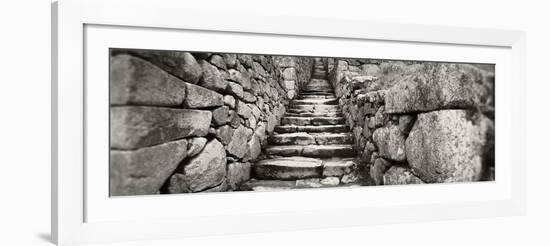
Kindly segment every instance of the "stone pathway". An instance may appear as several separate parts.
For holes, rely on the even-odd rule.
[[[327,72],[320,61],[315,61],[314,70],[310,81],[303,90],[299,98],[291,101],[287,109],[286,114],[281,120],[281,125],[275,128],[275,132],[269,139],[269,145],[264,151],[264,155],[268,158],[253,164],[252,180],[242,186],[240,190],[262,190],[325,187],[360,184],[362,179],[357,174],[357,165],[354,159],[356,152],[353,148],[353,138],[347,126],[333,89],[327,79]]]

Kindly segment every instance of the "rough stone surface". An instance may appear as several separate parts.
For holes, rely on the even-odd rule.
[[[359,180],[359,176],[355,173],[353,172],[351,173],[343,175],[340,182],[344,184],[348,184],[355,183]]]
[[[241,85],[234,82],[228,82],[227,92],[231,94],[232,95],[236,96],[238,98],[243,99],[244,97],[244,91],[242,86]]]
[[[484,164],[486,160],[486,150],[490,148],[491,143],[488,138],[493,129],[493,122],[483,115],[474,112],[463,110],[443,110],[419,114],[406,142],[407,160],[419,178],[426,182],[445,182],[478,181],[481,177]]]
[[[233,136],[235,129],[228,125],[223,125],[225,126],[218,127],[215,131],[216,137],[221,143],[225,145],[229,144]]]
[[[199,83],[199,85],[217,92],[223,93],[226,89],[228,85],[228,83],[223,77],[216,67],[207,62],[203,60],[200,64],[202,69],[203,73],[202,77]]]
[[[327,177],[320,180],[320,184],[324,186],[335,186],[339,185],[340,181],[341,180],[337,177]]]
[[[442,63],[426,63],[413,74],[403,79],[389,89],[385,96],[386,108],[387,113],[398,113],[423,112],[435,110],[456,108],[467,109],[475,108],[480,102],[482,90],[478,90],[477,84],[481,84],[482,76],[470,69],[466,65]]]
[[[416,121],[416,116],[414,115],[400,115],[399,118],[399,128],[402,133],[406,135],[408,135],[414,124],[415,119]]]
[[[179,140],[158,145],[151,147],[147,147],[131,151],[111,150],[110,155],[110,195],[114,196],[125,195],[132,195],[155,194],[157,193],[165,181],[173,172],[181,161],[186,157],[187,151],[187,140]]]
[[[346,174],[351,172],[355,167],[355,163],[352,158],[348,158],[344,159],[332,159],[324,160],[323,163],[324,168],[323,169],[323,176],[326,177],[341,177]]]
[[[162,51],[144,50],[129,50],[128,53],[135,55],[149,61],[159,67],[171,74],[176,76],[187,82],[195,84],[198,82],[202,74],[201,68],[194,56],[187,52]]]
[[[243,99],[246,103],[247,102],[251,103],[256,101],[256,98],[252,93],[248,92],[244,92],[243,95]]]
[[[394,125],[390,125],[390,126],[379,128],[375,130],[373,134],[373,138],[374,142],[378,148],[380,155],[388,159],[399,162],[402,162],[406,160],[405,145],[405,137],[398,126]]]
[[[251,164],[249,163],[235,162],[236,163],[232,163],[228,164],[228,169],[227,174],[228,184],[231,190],[237,190],[241,184],[242,185],[245,182],[249,180],[250,180],[251,168]]]
[[[201,192],[222,192],[227,191],[229,187],[228,184],[227,179],[224,179],[219,185],[212,188],[209,188]]]
[[[296,187],[299,188],[319,188],[323,186],[320,181],[322,181],[318,178],[307,178],[309,179],[304,179],[296,180]]]
[[[228,106],[232,109],[235,109],[236,105],[236,101],[234,97],[230,95],[225,95],[224,98],[224,104]]]
[[[111,117],[111,129],[110,134],[111,144],[111,148],[120,149],[132,149],[164,143],[176,139],[192,136],[205,136],[208,132],[212,116],[211,112],[207,111],[183,109],[177,109],[153,107],[129,106],[122,106],[118,107],[111,107],[110,111]]]
[[[237,65],[237,59],[236,54],[229,54],[225,53],[222,55],[225,63],[228,68],[235,68]]]
[[[139,58],[124,54],[111,57],[110,64],[110,104],[115,105],[127,104],[142,105],[177,106],[181,105],[186,96],[185,85],[181,80],[169,74],[163,70],[146,61]]]
[[[211,56],[210,57],[210,63],[215,66],[221,69],[226,70],[227,68],[226,63],[225,65],[224,59],[219,55],[215,54]]]
[[[212,122],[217,126],[227,124],[225,123],[229,122],[229,108],[226,106],[221,106],[223,107],[216,108],[216,109],[212,111]]]
[[[322,162],[321,160],[315,158],[295,157],[286,157],[282,158],[269,159],[258,162],[253,167],[254,176],[263,179],[274,179],[289,180],[302,179],[314,177],[321,177],[323,169]]]
[[[384,174],[392,165],[392,163],[387,161],[382,158],[377,158],[374,163],[370,168],[369,172],[371,177],[374,181],[376,186],[377,185],[383,185],[384,183]]]
[[[242,116],[243,118],[247,119],[250,117],[251,117],[252,112],[249,106],[245,103],[241,101],[238,101],[237,107],[237,111],[238,115]]]
[[[250,90],[252,86],[250,78],[250,75],[245,71],[241,72],[233,69],[229,69],[228,72],[228,80],[234,81],[235,82],[241,85],[243,89],[248,90]]]
[[[205,145],[207,141],[207,139],[203,137],[193,137],[195,138],[191,138],[188,140],[187,153],[187,157],[192,157],[196,155],[201,152]]]
[[[169,190],[173,193],[188,192],[199,192],[220,185],[225,178],[226,174],[226,155],[223,145],[215,139],[208,142],[200,154],[186,160],[182,164],[175,172],[181,174],[177,181],[179,182],[170,182],[170,186]]]
[[[236,157],[241,158],[247,153],[247,143],[249,138],[252,134],[251,130],[243,126],[240,126],[240,127],[236,129],[232,136],[231,140],[227,146],[227,152],[232,155]]]
[[[216,92],[206,88],[188,83],[185,83],[186,85],[187,96],[184,105],[188,108],[206,108],[219,106],[223,105],[223,96]]]
[[[413,174],[410,168],[409,168],[402,166],[393,166],[387,170],[383,176],[383,184],[386,185],[395,185],[416,184],[423,184],[424,182],[415,176]]]
[[[282,76],[284,80],[291,80],[293,81],[297,79],[296,72],[295,68],[291,67],[284,69],[282,73]]]
[[[255,135],[254,134],[248,143],[248,157],[253,161],[257,159],[261,152],[261,140],[259,136]]]

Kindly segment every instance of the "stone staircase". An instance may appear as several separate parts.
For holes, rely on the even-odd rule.
[[[254,164],[252,170],[252,180],[241,187],[242,190],[259,190],[304,188],[349,185],[357,181],[357,176],[353,173],[357,166],[354,160],[356,152],[353,148],[353,138],[347,126],[333,89],[327,79],[327,73],[320,60],[316,60],[311,80],[303,89],[299,97],[291,101],[287,108],[285,116],[281,119],[280,125],[275,128],[275,133],[269,137],[269,146],[264,149],[264,154],[267,158]]]

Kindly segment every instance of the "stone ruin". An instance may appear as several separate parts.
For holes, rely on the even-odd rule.
[[[466,182],[494,180],[494,66],[425,62],[410,62],[363,59],[326,58],[146,50],[110,49],[110,194],[114,196],[127,195],[160,194],[350,186]]]

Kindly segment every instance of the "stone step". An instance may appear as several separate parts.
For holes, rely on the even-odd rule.
[[[320,95],[329,96],[335,96],[335,95],[334,91],[320,91],[322,92],[316,91],[307,91],[303,90],[300,94],[303,96],[304,95],[317,95],[322,96]]]
[[[299,96],[299,98],[304,99],[336,99],[336,96],[332,95],[313,95],[315,94],[309,95],[306,94],[306,95],[303,94]]]
[[[330,92],[334,93],[334,90],[330,87],[320,87],[318,86],[314,87],[310,87],[306,86],[303,88],[303,92]]]
[[[304,113],[296,113],[289,112],[285,113],[285,116],[302,117],[343,117],[343,113],[339,112],[335,112],[313,113],[308,112]]]
[[[295,133],[290,133],[276,134],[269,137],[269,143],[273,145],[307,145],[316,144],[316,141],[314,136],[305,132],[293,132]]]
[[[339,124],[341,125],[329,125],[307,126],[295,126],[291,125],[281,126],[276,126],[275,128],[275,132],[280,133],[306,132],[310,133],[325,132],[336,133],[349,132],[349,130],[347,126],[343,124]]]
[[[333,99],[296,99],[291,101],[291,104],[297,105],[306,104],[317,104],[334,105],[338,104],[338,100],[335,98],[331,98]]]
[[[343,124],[346,120],[342,117],[289,117],[286,116],[281,118],[281,125],[330,125]]]
[[[309,112],[313,113],[332,112],[341,112],[340,106],[338,105],[289,105],[288,108],[288,112],[297,113],[304,113]]]
[[[311,94],[326,95],[327,93],[331,93],[328,95],[335,95],[334,92],[335,91],[331,88],[311,88],[305,87],[302,92],[302,95],[304,92],[307,96],[307,94]]]
[[[297,132],[290,133],[276,134],[269,137],[269,142],[274,145],[312,145],[317,144],[317,145],[340,144],[351,144],[353,141],[351,133],[315,133]]]
[[[332,86],[329,81],[323,78],[324,79],[320,79],[315,78],[311,79],[310,80],[305,86],[310,87],[327,87],[332,88]]]
[[[356,156],[356,152],[351,144],[346,145],[312,145],[304,146],[301,155],[308,157],[325,158],[336,157],[352,157]]]
[[[323,188],[346,187],[359,187],[365,184],[353,183],[346,183],[340,182],[340,178],[336,177],[328,177],[324,178],[313,178],[294,180],[268,180],[252,179],[242,185],[238,190],[245,191],[276,191],[297,189],[312,188]]]
[[[295,156],[293,157],[286,157],[262,160],[254,164],[252,168],[252,174],[255,178],[262,179],[294,180],[318,177],[322,177],[323,169],[322,160],[315,158],[310,158]]]
[[[313,74],[326,74],[326,70],[322,69],[314,69],[313,72]]]
[[[322,74],[314,73],[312,76],[312,78],[317,79],[325,79],[327,78],[326,74]]]
[[[353,138],[351,133],[335,133],[326,132],[322,133],[311,133],[312,136],[314,136],[316,144],[321,145],[331,145],[335,144],[340,145],[349,144],[353,144]]]
[[[286,111],[289,113],[295,113],[299,114],[308,113],[330,113],[332,114],[341,113],[341,110],[339,109],[331,109],[327,108],[323,109],[305,108],[291,108]]]
[[[321,158],[338,157],[354,157],[356,153],[352,145],[288,145],[283,145],[279,146],[270,146],[265,149],[265,154],[273,156],[300,156]]]

